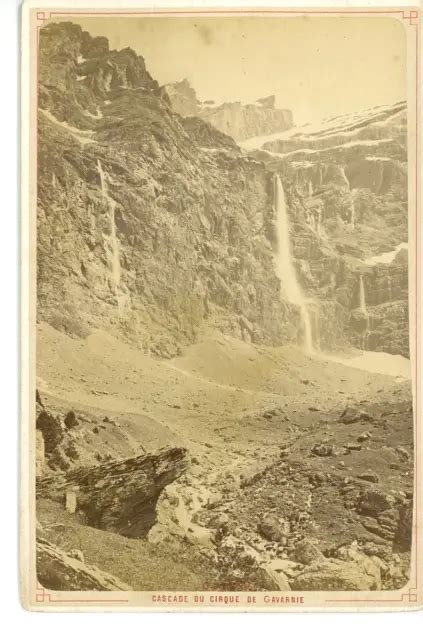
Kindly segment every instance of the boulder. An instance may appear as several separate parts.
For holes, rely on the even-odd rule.
[[[399,516],[397,528],[394,541],[394,545],[398,551],[408,551],[411,549],[413,517],[413,501],[409,501],[401,506],[399,509]]]
[[[318,443],[317,443],[312,446],[311,452],[315,455],[323,457],[327,457],[333,455],[334,446],[332,444]]]
[[[36,544],[37,560],[37,574],[38,580],[44,588],[59,591],[131,591],[131,587],[113,576],[102,571],[94,566],[88,565],[81,561],[81,551],[77,555],[75,552],[67,553],[43,539],[38,539]]]
[[[103,529],[113,531],[129,537],[144,537],[156,521],[156,503],[163,489],[183,474],[188,466],[187,451],[181,448],[165,448],[157,452],[123,460],[102,463],[93,467],[83,468],[42,478],[37,482],[37,497],[50,499],[62,503],[70,503],[69,495],[72,495],[72,507],[83,513],[87,524]]]
[[[378,587],[378,580],[373,576],[366,574],[360,566],[354,562],[345,562],[341,560],[333,559],[322,561],[318,561],[311,564],[302,572],[295,577],[291,583],[291,589],[295,591],[361,591],[376,590]]]
[[[283,540],[289,532],[289,523],[284,520],[271,515],[266,515],[263,519],[258,526],[258,532],[266,539],[273,542],[279,542]]]
[[[362,490],[359,497],[357,507],[357,512],[361,514],[376,517],[381,513],[391,508],[394,503],[394,498],[381,490],[372,487],[372,488]]]
[[[290,591],[291,589],[287,576],[281,571],[277,571],[269,566],[266,566],[261,569],[265,573],[269,580],[269,589],[276,591]]]
[[[291,555],[292,559],[299,563],[304,565],[308,565],[318,561],[324,561],[325,558],[322,552],[310,541],[306,540],[303,540],[296,544],[294,551]]]
[[[339,421],[345,424],[352,424],[360,421],[363,422],[370,422],[374,419],[367,413],[356,409],[351,407],[346,407],[340,416]]]
[[[365,481],[374,483],[378,483],[380,479],[378,475],[379,474],[373,473],[375,472],[368,471],[357,475],[357,478]]]
[[[364,573],[374,579],[376,583],[376,587],[378,590],[382,588],[381,575],[381,569],[386,569],[386,565],[376,556],[370,557],[358,550],[358,546],[356,542],[350,545],[346,545],[338,549],[336,555],[338,559],[345,561],[350,561],[355,562]]]

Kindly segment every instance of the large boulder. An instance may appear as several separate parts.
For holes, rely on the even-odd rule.
[[[297,591],[365,591],[378,589],[379,583],[377,579],[374,575],[369,575],[355,562],[346,562],[335,559],[331,559],[321,562],[317,561],[308,566],[304,571],[295,577],[291,584],[292,590]]]
[[[383,491],[372,487],[373,488],[365,489],[360,494],[357,510],[361,514],[376,517],[383,512],[391,509],[394,503],[394,498]]]
[[[105,463],[92,467],[78,469],[64,473],[48,476],[38,480],[37,487],[37,497],[50,499],[64,504],[69,491],[75,492],[76,500],[75,512],[83,514],[87,524],[103,529],[113,531],[129,537],[144,537],[156,521],[156,503],[163,489],[184,473],[188,465],[187,451],[182,448],[166,448],[156,452],[133,458]]]
[[[258,526],[258,530],[261,535],[266,539],[273,542],[280,542],[289,532],[289,523],[282,519],[271,515],[266,515],[263,519]]]
[[[408,551],[411,549],[412,537],[413,515],[413,501],[409,501],[400,507],[399,514],[398,524],[394,540],[395,547],[400,551]]]
[[[73,556],[78,554],[70,555],[43,539],[39,539],[36,544],[37,560],[37,574],[38,580],[45,588],[57,591],[130,591],[131,587],[113,576],[102,571],[94,566],[88,565],[81,561],[81,555],[77,558]]]
[[[319,550],[317,546],[308,540],[302,540],[296,545],[294,550],[291,555],[292,559],[301,564],[306,565],[312,564],[314,562],[319,561],[323,561],[324,557],[323,553]]]

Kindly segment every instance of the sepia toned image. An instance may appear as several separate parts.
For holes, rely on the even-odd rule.
[[[268,609],[417,608],[422,602],[418,528],[417,460],[419,453],[417,327],[418,211],[417,66],[419,10],[360,10],[138,11],[114,7],[35,7],[28,2],[24,24],[28,81],[27,130],[28,173],[23,182],[24,309],[23,346],[28,372],[23,377],[22,583],[25,605],[33,609]]]

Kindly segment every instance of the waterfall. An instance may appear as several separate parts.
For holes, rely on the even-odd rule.
[[[107,199],[108,195],[107,182],[105,176],[102,166],[101,162],[98,158],[97,164],[98,172],[100,177],[101,189],[102,195],[104,199]]]
[[[313,195],[313,186],[311,180],[309,180],[308,185],[308,195],[310,199]]]
[[[355,226],[355,209],[354,198],[352,201],[350,213],[350,225],[354,230]]]
[[[360,275],[359,290],[359,308],[362,313],[367,316],[368,315],[367,311],[365,295],[365,290],[363,277],[364,276]]]
[[[277,252],[275,258],[276,266],[275,271],[277,276],[280,280],[287,300],[299,307],[302,324],[304,333],[303,342],[305,350],[310,352],[313,350],[311,320],[302,291],[298,282],[291,251],[289,226],[284,189],[279,177],[276,173],[275,178],[275,204],[276,222]]]
[[[101,190],[103,198],[107,204],[108,208],[110,227],[110,241],[112,257],[111,261],[112,273],[112,280],[115,288],[119,285],[120,279],[120,267],[119,244],[116,234],[115,215],[116,202],[109,196],[107,180],[106,176],[101,164],[100,160],[98,160],[97,165],[99,176],[100,176]]]
[[[346,185],[349,190],[350,188],[350,182],[347,177],[345,171],[345,170],[342,166],[340,170],[341,172],[341,174],[344,179]]]

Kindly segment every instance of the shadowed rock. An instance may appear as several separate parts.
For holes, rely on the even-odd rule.
[[[37,482],[37,497],[50,499],[64,504],[69,490],[76,493],[76,511],[84,514],[88,525],[118,533],[131,537],[144,537],[156,521],[156,504],[162,490],[186,471],[188,460],[186,450],[181,448],[170,448],[134,458],[110,462],[87,468],[82,468],[63,474],[46,477]]]
[[[94,566],[87,565],[79,559],[75,558],[53,545],[42,539],[38,539],[36,547],[37,553],[37,578],[44,588],[61,591],[65,590],[98,591],[125,591],[132,590],[131,587],[111,575],[104,572]]]
[[[375,590],[378,585],[375,577],[366,573],[356,562],[346,562],[338,560],[326,560],[322,562],[316,562],[309,566],[300,574],[296,577],[291,585],[292,590],[299,591],[312,591],[316,590],[339,591]]]

